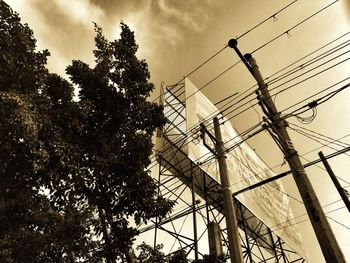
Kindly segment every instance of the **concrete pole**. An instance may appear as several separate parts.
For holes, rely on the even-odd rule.
[[[249,64],[251,71],[259,86],[259,94],[267,112],[280,143],[284,151],[285,156],[290,167],[299,192],[302,198],[323,254],[327,263],[346,263],[342,252],[334,236],[330,226],[320,204],[312,186],[309,180],[302,164],[298,153],[295,149],[286,128],[288,124],[286,121],[281,118],[280,114],[277,110],[262,76],[254,58],[249,53],[244,57]]]
[[[232,193],[230,186],[230,182],[228,177],[227,170],[226,157],[225,157],[223,144],[220,127],[219,120],[215,117],[213,121],[214,123],[214,127],[216,142],[215,146],[218,159],[222,190],[222,194],[224,206],[224,211],[228,236],[229,249],[230,253],[231,263],[243,263],[243,256],[241,248],[241,244],[238,229],[238,224],[233,202]]]

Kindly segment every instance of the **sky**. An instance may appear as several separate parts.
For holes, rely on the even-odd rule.
[[[280,9],[293,2],[289,7],[260,26],[238,39],[238,46],[243,54],[254,51],[265,43],[293,27],[303,20],[334,1],[326,0],[300,0],[296,1],[274,0],[248,0],[244,1],[232,0],[141,0],[5,0],[33,30],[38,42],[38,49],[49,49],[51,56],[48,61],[48,66],[51,71],[65,76],[65,68],[74,59],[80,59],[93,66],[94,60],[92,51],[94,44],[93,21],[102,27],[106,36],[111,40],[117,38],[120,32],[119,23],[123,20],[135,32],[136,40],[139,45],[138,57],[147,60],[151,74],[151,81],[157,86],[152,98],[159,96],[159,88],[161,81],[170,86],[180,80],[209,57],[226,46],[229,39],[238,37],[266,18],[270,17]],[[331,41],[348,32],[350,28],[350,0],[339,0],[326,9],[255,52],[254,56],[264,77],[270,76],[277,71]],[[309,73],[307,68],[297,74],[304,73],[303,78],[321,70],[326,71],[274,97],[278,109],[282,110],[343,79],[349,77],[349,54],[345,53],[350,48],[346,47],[333,55],[315,64],[319,66],[316,70]],[[349,238],[350,216],[341,201],[327,174],[321,165],[306,170],[321,203],[325,208],[330,224],[346,258],[350,262]],[[348,135],[350,131],[350,90],[345,90],[317,108],[317,117],[309,124],[301,124],[294,118],[290,118],[290,122],[335,139]],[[216,102],[236,92],[242,93],[256,83],[245,67],[241,63],[201,90],[212,102]],[[226,69],[239,60],[232,49],[226,48],[207,64],[190,76],[191,81],[200,88]],[[271,168],[283,162],[283,156],[268,134],[263,133],[247,141]],[[309,222],[298,224],[310,262],[325,262]],[[253,106],[246,112],[230,120],[240,133],[260,121],[263,115],[258,106]],[[343,155],[330,160],[330,164],[344,187],[350,187],[349,156]],[[295,216],[305,213],[304,206],[294,199],[301,200],[291,175],[283,180],[291,199],[291,203]],[[319,143],[292,130],[290,134],[299,153],[304,154],[320,146]],[[317,151],[313,151],[303,157],[304,163],[318,158]],[[350,39],[348,35],[333,43],[331,47]],[[276,173],[288,170],[285,164],[274,169]],[[321,63],[336,55],[340,56],[322,67]],[[327,155],[336,150],[325,147],[321,149]],[[300,79],[292,80],[288,81],[282,88],[295,83]],[[350,143],[350,136],[341,140],[346,143]],[[307,118],[312,112],[305,112],[302,116]],[[326,68],[339,62],[339,64],[328,70]],[[349,82],[349,80],[337,86],[333,90]],[[304,101],[307,103],[315,98]]]

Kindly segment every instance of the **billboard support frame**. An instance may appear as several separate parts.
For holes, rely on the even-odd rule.
[[[198,232],[198,237],[189,238],[184,235],[174,227],[174,222],[181,219],[184,224],[188,215],[196,215],[197,219],[192,221],[192,228],[197,227],[198,222],[203,222],[207,225],[211,220],[220,224],[224,219],[222,198],[220,198],[220,184],[190,159],[182,149],[187,139],[187,134],[179,131],[179,123],[175,123],[170,120],[160,135],[164,141],[161,150],[157,152],[157,159],[159,167],[158,185],[160,194],[167,198],[173,199],[179,202],[183,202],[186,208],[182,214],[172,214],[162,220],[150,221],[152,223],[141,229],[140,233],[148,233],[151,229],[156,229],[154,238],[160,240],[160,235],[159,231],[165,232],[172,236],[188,254],[195,253],[196,247],[203,237],[205,233]],[[305,260],[286,246],[285,242],[238,200],[233,197],[235,204],[238,222],[241,230],[240,237],[242,244],[243,254],[245,262],[253,263],[260,262],[278,262],[282,263],[291,262],[305,262]],[[183,108],[177,108],[176,112],[173,110],[169,113],[175,115],[175,118],[186,119]],[[185,188],[192,192],[192,201],[187,202],[182,196]],[[223,242],[226,243],[225,251],[227,254],[227,229],[222,229],[221,233]],[[271,244],[265,241],[266,234],[272,235],[274,240]],[[257,223],[255,230],[249,227],[249,220],[255,220]],[[200,203],[194,198],[195,194],[204,201],[204,205]],[[263,235],[256,229],[265,229],[270,232]],[[269,254],[264,250],[275,250],[274,255]],[[198,247],[198,256],[204,256]],[[186,107],[183,103],[181,107]],[[173,135],[176,130],[176,136]],[[170,250],[170,254],[174,252]]]

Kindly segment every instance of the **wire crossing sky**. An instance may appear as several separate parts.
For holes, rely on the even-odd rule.
[[[213,102],[221,101],[217,115],[224,114],[242,135],[247,136],[260,128],[262,114],[254,92],[256,83],[232,49],[226,48],[229,39],[238,38],[238,45],[243,54],[249,52],[253,53],[279,110],[284,114],[293,114],[312,122],[289,127],[299,131],[291,131],[295,146],[304,158],[311,160],[317,159],[317,149],[329,155],[350,143],[350,89],[335,93],[349,82],[350,0],[314,0],[251,1],[225,0],[221,1],[205,0],[176,1],[166,0],[123,1],[95,0],[6,0],[12,7],[33,30],[38,42],[38,49],[49,49],[51,56],[48,62],[50,71],[65,75],[65,68],[74,59],[80,59],[93,65],[94,34],[92,21],[101,26],[109,39],[117,38],[120,32],[119,23],[121,19],[133,29],[139,46],[138,56],[148,61],[153,83],[157,86],[151,100],[159,98],[159,87],[162,80],[176,96],[181,93],[181,86],[175,84],[182,83],[183,76],[189,76],[191,81]],[[350,261],[350,253],[348,249],[350,215],[344,210],[341,202],[335,202],[339,197],[327,173],[313,165],[307,172],[323,207],[327,208],[326,212],[333,230],[346,258]],[[277,174],[287,170],[281,153],[268,134],[263,131],[248,140],[249,144]],[[309,222],[300,217],[298,226],[303,237],[310,262],[324,262]],[[330,164],[344,187],[348,187],[350,181],[348,156],[343,154],[331,159]],[[286,194],[301,200],[291,176],[282,180],[287,185]],[[317,115],[307,108],[308,103],[319,98],[327,102],[317,105]],[[292,202],[294,215],[304,215],[306,210],[297,202]],[[190,126],[186,135],[191,137],[196,128]],[[206,123],[211,123],[214,116],[205,116]],[[288,121],[295,123],[296,117],[289,117]]]

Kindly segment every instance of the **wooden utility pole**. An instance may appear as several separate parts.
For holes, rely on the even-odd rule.
[[[334,236],[330,226],[320,204],[312,186],[308,178],[300,159],[298,152],[296,151],[286,128],[288,124],[280,115],[273,101],[255,60],[251,54],[242,55],[237,46],[237,42],[235,39],[231,39],[228,44],[232,48],[234,49],[258,83],[258,88],[257,92],[260,106],[269,119],[269,124],[274,134],[275,138],[282,150],[289,165],[298,189],[303,201],[323,254],[327,263],[346,263],[342,252]]]
[[[350,213],[350,202],[349,198],[346,193],[345,189],[342,187],[334,173],[325,157],[322,152],[319,152],[318,154],[326,169],[338,192],[340,195],[348,210]]]
[[[232,192],[230,187],[230,183],[227,171],[226,156],[225,156],[220,126],[218,118],[215,117],[213,121],[214,125],[215,137],[215,150],[219,165],[219,170],[221,182],[222,190],[222,194],[224,206],[224,211],[226,223],[228,239],[231,263],[243,263],[243,257],[240,239],[238,229],[238,224],[233,201]]]

